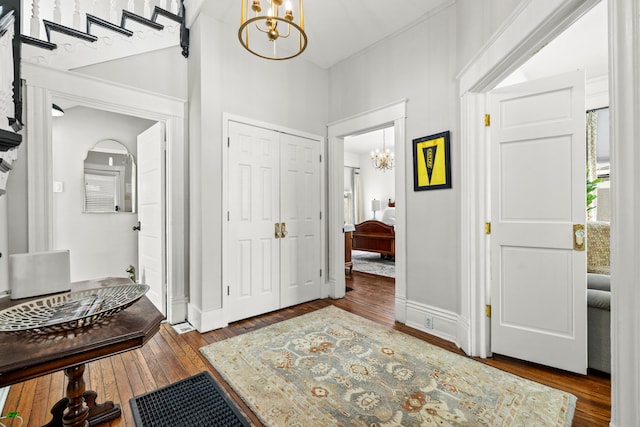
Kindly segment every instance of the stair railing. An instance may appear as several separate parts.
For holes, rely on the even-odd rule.
[[[81,31],[86,27],[86,14],[93,15],[115,24],[121,21],[122,11],[126,10],[151,20],[155,5],[176,15],[181,15],[181,2],[176,0],[65,0],[23,0],[23,9],[22,33],[39,40],[44,32],[43,19]]]
[[[180,44],[182,48],[182,55],[188,58],[189,50],[189,31],[185,25],[184,0],[34,0],[22,0],[24,12],[22,22],[22,41],[50,50],[55,49],[56,45],[51,43],[50,36],[51,31],[61,32],[89,42],[95,42],[98,38],[90,32],[91,25],[98,25],[130,37],[134,33],[126,28],[125,22],[130,20],[139,22],[156,30],[161,30],[165,27],[155,21],[159,15],[180,23]],[[46,42],[42,36],[43,30],[46,35]]]

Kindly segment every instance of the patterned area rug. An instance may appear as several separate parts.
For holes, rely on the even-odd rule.
[[[326,308],[206,346],[200,349],[266,426],[364,426],[388,427],[411,426],[570,426],[574,413],[576,398],[572,395],[516,376],[436,347],[415,338],[331,306]]]
[[[394,260],[382,259],[381,255],[377,253],[356,250],[352,250],[352,254],[353,270],[373,274],[389,277],[395,277],[395,264]]]

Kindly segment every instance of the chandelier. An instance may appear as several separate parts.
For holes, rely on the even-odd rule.
[[[394,165],[394,154],[386,147],[385,140],[385,131],[383,128],[383,145],[382,150],[378,149],[371,152],[371,158],[374,168],[379,169],[385,172],[392,169]]]
[[[242,0],[241,24],[238,32],[238,36],[241,43],[248,51],[262,58],[274,60],[284,60],[293,58],[301,54],[307,46],[307,36],[304,29],[304,21],[303,0],[298,0],[297,11],[293,6],[291,1],[287,1],[282,12],[283,0],[265,0],[268,6],[265,13],[261,15],[262,9],[261,0],[253,0],[250,8],[253,12],[254,17],[249,17],[249,0]]]

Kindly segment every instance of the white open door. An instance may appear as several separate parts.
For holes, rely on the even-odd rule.
[[[492,352],[584,374],[587,368],[586,297],[586,247],[580,235],[575,239],[574,225],[584,227],[586,219],[585,76],[581,70],[568,74],[498,89],[491,93],[491,238],[491,348]],[[574,239],[580,247],[574,250]]]
[[[147,297],[163,314],[167,314],[166,305],[165,241],[165,207],[164,203],[165,185],[164,179],[165,157],[165,146],[164,123],[159,122],[137,136],[138,180],[138,217],[139,221],[138,240],[138,260],[139,264],[137,274],[139,282],[150,286]]]

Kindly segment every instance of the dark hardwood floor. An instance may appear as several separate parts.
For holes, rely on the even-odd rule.
[[[202,334],[195,331],[178,335],[171,326],[164,324],[157,335],[141,349],[114,356],[89,364],[85,373],[87,388],[98,392],[98,401],[112,400],[121,404],[123,417],[104,426],[135,426],[129,403],[130,398],[150,391],[195,374],[207,369],[220,382],[256,426],[262,425],[241,400],[216,372],[200,353],[199,348],[210,343],[243,333],[325,307],[331,304],[374,321],[394,328],[456,353],[463,354],[454,344],[394,322],[394,279],[354,272],[347,279],[347,286],[353,288],[342,300],[319,300],[231,324],[226,328]],[[593,374],[581,376],[501,356],[496,356],[490,359],[476,359],[482,362],[517,375],[569,392],[577,396],[578,400],[573,426],[580,427],[608,426],[610,415],[610,380],[604,376]],[[64,395],[66,388],[64,374],[60,372],[12,386],[2,413],[16,411],[25,419],[24,426],[34,427],[46,424],[50,419],[49,408]]]

